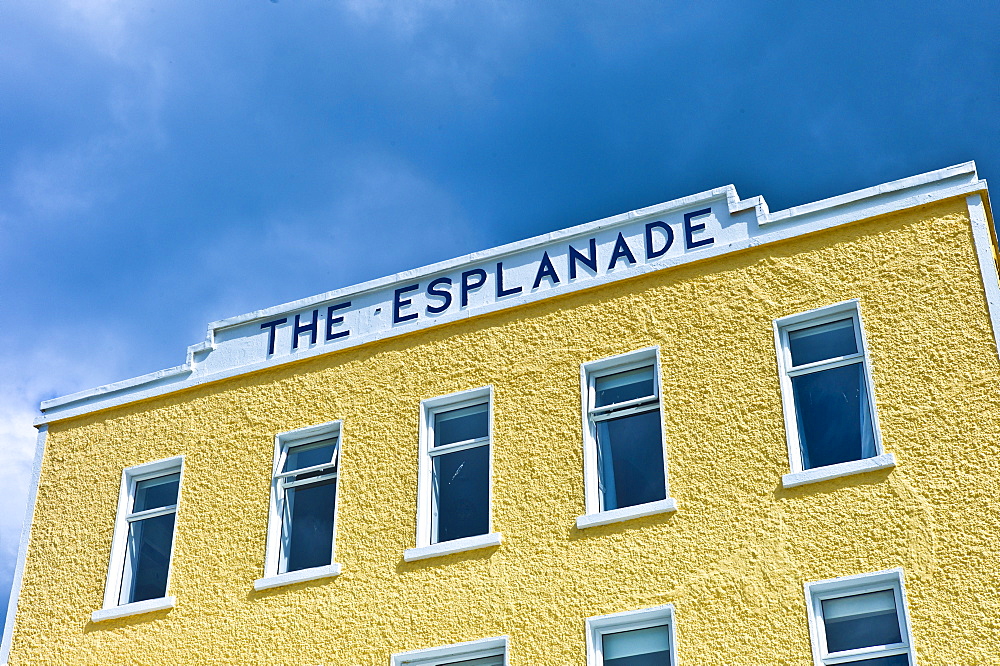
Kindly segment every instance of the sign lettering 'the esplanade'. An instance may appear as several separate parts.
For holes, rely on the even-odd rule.
[[[286,343],[289,337],[282,329],[290,329],[290,352],[320,344],[344,342],[360,330],[391,329],[488,303],[522,298],[528,294],[583,280],[591,280],[640,263],[653,263],[674,251],[683,252],[711,246],[717,241],[706,223],[713,216],[711,207],[683,213],[673,224],[661,219],[644,223],[627,236],[620,230],[603,239],[599,234],[562,244],[554,244],[538,250],[540,256],[529,257],[515,254],[496,261],[388,289],[382,298],[369,298],[361,305],[356,297],[298,313],[290,322],[289,315],[263,322],[260,327],[266,334],[267,356],[275,355],[279,342]],[[353,315],[358,325],[350,323]]]

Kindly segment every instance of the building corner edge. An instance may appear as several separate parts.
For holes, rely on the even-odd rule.
[[[22,524],[18,554],[14,572],[13,581],[8,602],[7,614],[0,642],[0,665],[6,666],[9,660],[13,639],[16,614],[23,579],[30,536],[40,480],[41,470],[48,427],[42,424],[38,429],[35,453],[32,470],[32,474],[24,520]]]
[[[966,199],[974,244],[979,266],[987,307],[998,355],[1000,358],[1000,271],[997,264],[998,249],[996,245],[996,238],[992,226],[986,191],[970,194]]]

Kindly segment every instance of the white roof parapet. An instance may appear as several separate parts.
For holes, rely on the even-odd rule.
[[[42,402],[38,425],[418,330],[688,263],[934,201],[986,190],[986,182],[978,179],[974,162],[966,163],[772,213],[760,195],[741,201],[733,184],[722,187],[321,294],[211,323],[205,341],[188,347],[185,364]]]

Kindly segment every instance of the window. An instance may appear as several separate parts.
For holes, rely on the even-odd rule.
[[[138,613],[171,608],[176,600],[167,596],[170,567],[181,481],[182,458],[174,458],[129,468],[123,470],[118,509],[103,607],[92,615],[92,621],[101,621]]]
[[[791,471],[785,478],[785,487],[891,466],[895,459],[883,454],[872,394],[872,383],[857,300],[777,320],[775,326]]]
[[[587,638],[588,666],[673,666],[676,662],[672,604],[658,607],[589,618],[587,622]]]
[[[653,348],[582,365],[581,374],[584,410],[586,515],[577,520],[578,528],[673,510],[677,507],[668,494],[665,447],[662,431],[657,349]]]
[[[417,547],[406,551],[403,558],[409,561],[499,544],[500,534],[491,534],[490,488],[491,473],[492,387],[481,388],[423,401],[421,411],[421,422],[417,530]]]
[[[341,422],[337,421],[280,434],[276,436],[266,554],[265,577],[254,582],[257,590],[338,575],[341,567],[333,561],[339,454],[341,446]]]
[[[486,639],[442,647],[395,654],[391,659],[391,666],[506,666],[507,640],[506,636]]]
[[[863,666],[912,666],[912,649],[901,569],[887,571],[805,584],[815,666],[825,666],[835,664],[855,664]]]

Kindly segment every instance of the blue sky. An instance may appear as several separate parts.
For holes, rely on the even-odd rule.
[[[0,445],[0,619],[5,612],[34,446],[33,420],[38,401],[182,363],[187,345],[203,340],[207,322],[730,183],[745,197],[762,194],[775,210],[973,159],[984,178],[1000,178],[1000,9],[994,0],[955,3],[645,2],[464,2],[445,0],[172,0],[0,0]]]

